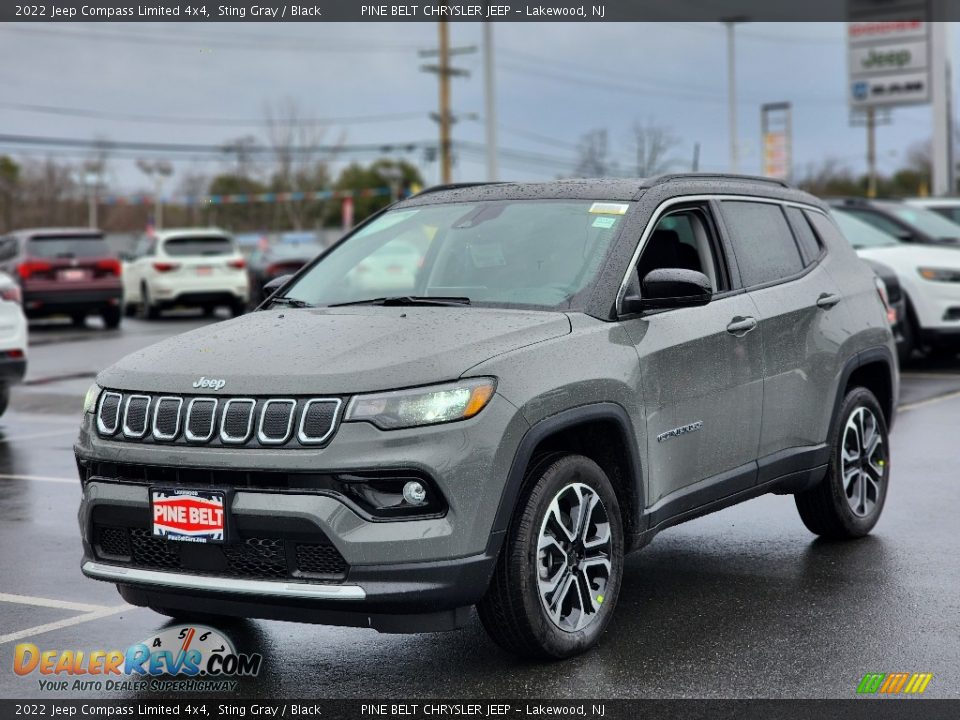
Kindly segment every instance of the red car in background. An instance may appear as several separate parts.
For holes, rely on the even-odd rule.
[[[107,328],[116,328],[120,325],[123,292],[120,260],[107,244],[100,230],[81,228],[41,228],[15,231],[0,238],[0,269],[14,277],[21,287],[23,311],[29,319],[67,314],[76,326],[83,326],[88,315],[100,315]]]

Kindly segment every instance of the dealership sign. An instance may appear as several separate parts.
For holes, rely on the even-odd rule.
[[[930,23],[914,20],[901,20],[889,22],[848,22],[847,27],[848,53],[848,85],[849,101],[852,108],[861,109],[869,107],[928,103],[930,99]]]

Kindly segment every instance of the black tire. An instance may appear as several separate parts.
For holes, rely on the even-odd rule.
[[[797,509],[804,524],[812,532],[825,538],[839,540],[863,537],[871,531],[881,515],[888,489],[890,473],[889,437],[885,417],[876,397],[867,389],[856,386],[846,395],[840,409],[837,423],[831,439],[830,459],[826,476],[813,488],[795,495]],[[844,442],[859,451],[858,444],[862,445],[862,439],[852,443],[847,424],[856,421],[855,415],[864,411],[873,417],[873,430],[878,434],[880,443],[870,457],[870,467],[857,461],[844,460]],[[845,462],[847,469],[859,468],[860,476],[845,484],[843,472]],[[855,510],[851,503],[856,501],[855,494],[859,497],[861,484],[866,487],[860,510]],[[871,497],[871,482],[863,480],[867,472],[873,480],[872,505],[868,505]],[[860,430],[860,436],[874,437],[869,434],[870,422],[866,422],[866,431]],[[861,413],[860,418],[868,417]]]
[[[137,305],[130,303],[124,303],[124,316],[128,318],[134,318],[137,314]]]
[[[905,316],[902,320],[901,325],[901,330],[903,338],[903,342],[899,344],[897,348],[899,364],[902,366],[906,365],[911,361],[914,349],[917,348],[918,340],[920,336],[916,317],[908,298],[905,303]]]
[[[243,301],[238,300],[234,300],[230,305],[230,311],[232,317],[238,317],[244,314],[247,310],[246,305]]]
[[[153,320],[159,318],[160,314],[159,308],[152,301],[150,295],[148,286],[145,283],[141,288],[141,300],[139,308],[141,318]]]
[[[212,305],[206,305],[201,307],[202,313],[204,317],[211,317],[215,314],[216,307]]]
[[[6,384],[0,384],[0,417],[4,414],[8,408],[10,396],[10,386]]]
[[[607,626],[615,608],[622,578],[624,550],[623,527],[617,497],[607,476],[597,464],[584,456],[558,453],[543,457],[531,465],[487,593],[478,605],[479,618],[492,639],[502,648],[517,655],[545,659],[560,659],[583,653],[595,645]],[[594,509],[582,534],[586,535],[593,527],[597,532],[591,540],[600,536],[604,526],[609,528],[609,537],[602,554],[609,560],[610,568],[605,580],[569,571],[570,564],[558,562],[553,578],[565,571],[573,583],[560,606],[562,612],[572,592],[584,608],[586,585],[579,582],[590,583],[590,612],[580,612],[587,619],[584,626],[562,629],[548,613],[541,598],[539,586],[541,572],[549,572],[538,551],[539,539],[549,526],[547,515],[553,501],[584,485],[600,500],[599,509],[605,514],[606,524],[593,525],[605,518]],[[577,550],[562,557],[576,557]],[[561,589],[565,583],[562,579],[556,586]]]
[[[72,325],[76,328],[81,328],[85,327],[86,323],[86,314],[74,314],[70,316]]]
[[[105,326],[108,329],[116,329],[120,326],[121,320],[121,311],[118,305],[117,307],[110,307],[103,310],[101,316]]]

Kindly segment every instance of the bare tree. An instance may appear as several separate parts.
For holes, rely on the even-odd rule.
[[[231,172],[241,178],[248,178],[252,177],[253,161],[253,154],[259,144],[257,138],[251,135],[246,135],[229,140],[221,146],[221,150],[226,157],[228,161],[232,163]]]
[[[636,159],[635,170],[637,177],[651,177],[668,172],[678,163],[677,159],[671,156],[672,151],[680,144],[681,140],[669,127],[657,124],[650,120],[642,122],[638,120],[634,122],[632,129],[632,140]]]
[[[574,175],[578,177],[600,177],[611,174],[611,166],[608,156],[608,134],[606,129],[594,129],[582,136],[578,146],[578,158]]]
[[[326,128],[304,114],[298,102],[291,98],[287,98],[273,105],[266,105],[265,110],[266,127],[275,162],[272,186],[273,191],[284,193],[306,193],[325,187],[330,183],[327,163],[318,158],[326,132]],[[306,226],[311,209],[316,208],[316,202],[309,199],[289,199],[279,204],[293,228],[299,230]]]
[[[207,191],[209,180],[204,174],[189,171],[181,175],[178,185],[178,193],[188,199],[189,220],[190,224],[195,226],[199,224],[200,210],[200,199]]]
[[[849,167],[838,159],[828,157],[818,163],[808,163],[797,180],[797,186],[812,194],[821,196],[840,195],[857,195],[862,194],[862,188]]]

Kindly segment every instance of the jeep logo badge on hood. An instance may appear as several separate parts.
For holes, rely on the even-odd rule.
[[[193,387],[198,389],[207,388],[214,390],[220,390],[225,386],[226,382],[224,379],[213,379],[202,377],[192,384]]]

